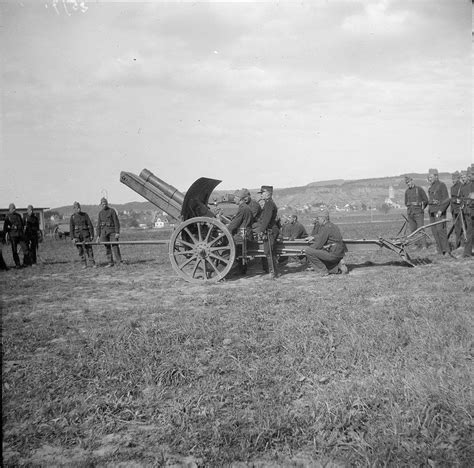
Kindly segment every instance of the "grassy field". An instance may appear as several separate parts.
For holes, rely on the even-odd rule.
[[[433,247],[424,253],[419,266],[409,269],[390,251],[348,254],[349,274],[317,279],[302,266],[287,266],[278,281],[266,281],[256,262],[245,278],[232,273],[222,284],[191,285],[178,278],[170,266],[166,246],[123,246],[124,266],[107,269],[103,248],[94,248],[100,268],[83,270],[72,242],[47,240],[40,245],[41,263],[33,268],[0,272],[2,296],[2,340],[3,466],[187,466],[280,467],[339,466],[472,466],[473,399],[472,392],[473,260],[438,258]],[[341,223],[345,238],[370,238],[397,232],[401,224],[387,218],[386,223]],[[124,232],[123,240],[155,236],[169,238],[169,233]],[[7,263],[13,262],[4,247]]]

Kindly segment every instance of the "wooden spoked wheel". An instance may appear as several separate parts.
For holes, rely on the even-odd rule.
[[[180,224],[172,234],[169,246],[169,254],[173,269],[185,280],[192,283],[209,282],[216,282],[224,278],[233,266],[236,251],[234,241],[226,226],[216,219],[205,217],[194,217]]]

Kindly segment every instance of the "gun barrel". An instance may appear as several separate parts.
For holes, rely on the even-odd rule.
[[[178,203],[181,207],[184,201],[184,196],[181,192],[171,185],[165,182],[156,176],[150,171],[147,169],[143,169],[139,176],[141,178],[147,182],[151,184],[162,192],[171,199]]]
[[[120,172],[120,181],[152,203],[160,209],[165,212],[176,221],[181,221],[181,203],[179,203],[174,199],[170,198],[168,194],[161,190],[157,187],[146,181],[142,178],[132,173],[126,172]]]

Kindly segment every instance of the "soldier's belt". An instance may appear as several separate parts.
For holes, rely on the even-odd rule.
[[[431,205],[438,205],[441,203],[437,200],[433,200],[428,203]]]
[[[422,203],[418,202],[409,202],[408,201],[407,206],[422,206]]]

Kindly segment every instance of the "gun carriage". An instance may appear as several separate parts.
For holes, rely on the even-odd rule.
[[[145,243],[156,244],[165,243],[169,244],[169,257],[173,268],[179,276],[189,282],[197,283],[206,282],[216,282],[225,278],[237,260],[244,264],[256,258],[265,257],[263,239],[248,238],[244,233],[238,238],[242,240],[237,242],[224,224],[209,207],[209,199],[213,191],[221,181],[204,177],[196,180],[185,194],[157,177],[145,168],[138,176],[129,172],[121,172],[120,181],[168,214],[178,225],[173,232],[169,241],[150,241]],[[349,251],[360,250],[375,250],[386,248],[398,254],[402,260],[410,266],[414,266],[405,248],[415,242],[425,234],[423,229],[410,234],[391,239],[343,239]],[[307,241],[301,239],[292,241],[276,241],[275,248],[277,256],[284,257],[305,255],[305,248],[309,245]],[[117,242],[124,245],[142,242]]]

